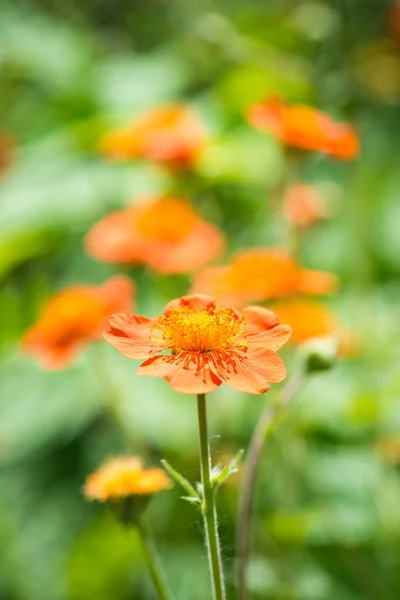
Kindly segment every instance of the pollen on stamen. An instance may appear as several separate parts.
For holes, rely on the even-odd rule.
[[[215,350],[227,349],[231,347],[242,348],[248,345],[243,336],[246,328],[245,318],[241,318],[231,309],[217,309],[213,307],[191,308],[185,307],[181,308],[171,309],[167,315],[162,315],[156,322],[153,328],[154,339],[160,340],[160,336],[166,347],[172,349],[176,352],[188,351],[205,353]]]

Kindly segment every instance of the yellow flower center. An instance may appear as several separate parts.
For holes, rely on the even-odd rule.
[[[191,308],[185,307],[170,310],[168,314],[160,316],[153,327],[153,333],[158,335],[153,339],[160,339],[165,343],[165,347],[172,349],[178,353],[184,351],[207,353],[213,350],[224,350],[248,346],[243,336],[246,326],[244,318],[239,318],[232,309],[217,309],[213,307]]]
[[[195,226],[197,221],[197,217],[190,205],[183,201],[173,198],[169,198],[154,203],[140,215],[137,225],[139,232],[145,237],[165,242],[178,242],[186,237],[192,231]]]

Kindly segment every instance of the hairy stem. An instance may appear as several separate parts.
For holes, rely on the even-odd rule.
[[[225,600],[225,590],[220,547],[217,524],[217,516],[215,502],[215,491],[213,488],[211,480],[211,463],[207,427],[206,402],[205,394],[197,394],[197,403],[199,428],[200,450],[201,476],[203,491],[202,511],[204,519],[206,541],[211,579],[213,596],[213,600]]]
[[[247,585],[247,571],[250,547],[250,536],[253,498],[256,478],[259,464],[265,440],[272,430],[276,418],[282,410],[296,394],[304,383],[304,375],[299,375],[292,379],[282,391],[278,401],[273,407],[267,406],[262,413],[255,427],[250,443],[245,465],[239,500],[237,523],[237,566],[238,600],[248,600]]]

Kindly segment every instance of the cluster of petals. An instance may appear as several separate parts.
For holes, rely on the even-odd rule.
[[[247,116],[249,123],[258,129],[269,133],[287,145],[306,150],[319,152],[328,154],[340,160],[352,160],[359,154],[360,147],[358,137],[352,126],[346,123],[338,123],[326,114],[306,105],[288,105],[278,97],[273,97],[254,105],[249,110]]]
[[[201,219],[187,201],[182,197],[168,196],[159,198],[143,200],[121,211],[112,213],[93,226],[86,237],[85,246],[88,253],[95,259],[112,263],[145,264],[154,271],[165,274],[191,272],[200,268],[221,255],[226,244],[222,232],[214,225]]]
[[[196,293],[210,294],[220,301],[236,304],[255,302],[293,295],[298,293],[313,294],[326,294],[335,291],[338,285],[337,278],[330,273],[302,268],[285,252],[279,249],[270,248],[249,249],[238,254],[231,264],[224,266],[206,267],[196,276],[192,291]]]
[[[23,349],[36,357],[43,367],[50,369],[62,368],[68,365],[84,345],[95,339],[100,338],[110,315],[116,311],[131,310],[133,301],[134,286],[131,280],[124,276],[114,276],[99,286],[89,285],[79,285],[67,287],[53,296],[48,302],[37,322],[32,325],[23,336],[22,343]]]
[[[153,161],[172,168],[188,168],[195,162],[206,141],[206,133],[203,125],[195,113],[187,105],[173,104],[153,108],[144,113],[129,125],[106,133],[99,141],[99,151],[111,159],[118,160],[137,159],[141,158]]]
[[[321,196],[313,186],[306,184],[296,184],[290,188],[286,193],[283,200],[283,212],[288,222],[295,227],[300,228],[307,228],[312,226],[326,217],[326,211]]]
[[[139,315],[117,314],[111,316],[109,330],[103,334],[105,339],[128,358],[145,360],[138,370],[138,374],[164,378],[177,392],[193,394],[210,392],[224,383],[233,388],[246,392],[257,394],[266,392],[270,387],[270,383],[277,383],[283,380],[286,374],[284,364],[276,352],[290,337],[291,327],[281,324],[274,313],[264,308],[253,306],[237,308],[219,308],[212,297],[198,294],[193,294],[173,300],[165,307],[164,314],[156,318],[148,318]]]
[[[96,500],[102,502],[109,500],[116,500],[135,495],[146,496],[168,489],[172,487],[172,483],[163,470],[158,468],[143,468],[142,462],[138,457],[124,456],[108,459],[101,467],[87,478],[84,489],[85,497],[89,500]]]

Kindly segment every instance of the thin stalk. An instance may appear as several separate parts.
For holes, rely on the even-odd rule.
[[[147,528],[141,519],[138,519],[136,524],[142,543],[143,552],[152,580],[157,592],[159,600],[173,600],[173,596],[170,590],[167,582],[152,538]]]
[[[211,462],[207,428],[206,401],[205,394],[197,394],[197,402],[199,429],[200,451],[201,475],[203,491],[203,500],[201,506],[204,520],[206,540],[213,595],[213,600],[225,600],[226,596],[218,531],[217,524],[217,516],[215,502],[215,490],[212,485],[211,478]]]
[[[262,413],[255,427],[250,443],[244,470],[240,494],[237,521],[237,566],[238,600],[248,600],[247,583],[247,572],[250,549],[250,536],[253,500],[256,476],[265,440],[270,433],[277,417],[304,384],[304,374],[299,374],[290,381],[283,389],[277,402],[273,407],[267,406]]]

